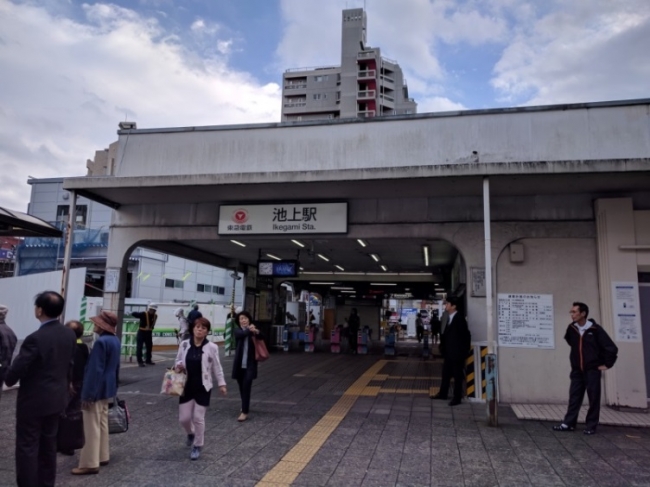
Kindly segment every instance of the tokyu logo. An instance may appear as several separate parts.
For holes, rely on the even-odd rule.
[[[244,209],[238,209],[233,212],[232,219],[234,223],[240,224],[245,223],[248,219],[248,212]]]

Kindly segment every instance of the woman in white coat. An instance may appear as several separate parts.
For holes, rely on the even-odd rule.
[[[184,315],[184,309],[179,307],[175,310],[174,315],[178,320],[179,326],[178,336],[181,341],[189,339],[191,336],[189,329],[188,319]]]
[[[204,443],[205,419],[205,414],[210,401],[210,397],[213,386],[213,375],[216,379],[220,392],[226,396],[226,384],[223,371],[219,359],[219,352],[216,344],[208,341],[206,337],[211,328],[210,322],[204,318],[198,318],[192,324],[190,328],[191,337],[181,342],[176,359],[176,371],[181,372],[186,372],[187,378],[183,396],[180,397],[179,408],[179,422],[187,433],[187,445],[192,447],[190,456],[191,460],[197,460]]]

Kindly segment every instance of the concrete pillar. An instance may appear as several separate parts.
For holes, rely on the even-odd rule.
[[[599,284],[602,325],[619,347],[618,361],[613,369],[605,373],[605,395],[607,404],[647,409],[647,398],[643,346],[642,340],[635,342],[621,342],[616,340],[613,309],[612,282],[623,281],[638,282],[638,272],[635,252],[620,251],[619,246],[636,243],[633,205],[631,198],[596,199],[595,211],[597,230]]]
[[[122,332],[122,324],[124,316],[124,306],[125,294],[128,270],[128,260],[135,246],[138,237],[130,230],[111,227],[109,237],[109,243],[107,255],[105,288],[103,304],[103,309],[116,313],[118,319],[117,336],[121,338]]]

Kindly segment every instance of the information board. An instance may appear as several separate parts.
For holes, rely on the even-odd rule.
[[[638,283],[634,282],[612,282],[613,313],[615,336],[615,341],[634,342],[642,342],[639,299]]]
[[[498,294],[498,338],[499,346],[506,347],[534,348],[551,349],[555,348],[554,338],[553,295],[527,294],[508,294]]]

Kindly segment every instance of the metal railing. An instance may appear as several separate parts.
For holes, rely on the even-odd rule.
[[[395,102],[394,97],[391,96],[386,94],[380,94],[380,97],[385,100],[392,102]]]
[[[305,89],[307,88],[307,84],[303,82],[303,83],[287,84],[286,83],[284,87],[286,90],[295,89]]]
[[[386,81],[391,83],[395,83],[395,80],[391,77],[385,75],[381,75],[381,80]]]
[[[398,65],[398,62],[395,60],[388,58],[382,56],[382,62],[386,62],[394,65]]]
[[[357,78],[359,79],[376,78],[376,70],[359,70]]]
[[[290,68],[285,70],[285,73],[293,72],[310,71],[325,70],[329,70],[340,69],[340,66],[321,66],[317,67],[312,67],[294,68]]]
[[[302,101],[304,102],[289,103],[285,103],[283,106],[286,108],[294,108],[305,107],[306,105],[306,101]]]
[[[359,59],[370,58],[375,58],[377,54],[378,53],[374,50],[370,50],[372,51],[362,51],[358,52],[357,58]]]

